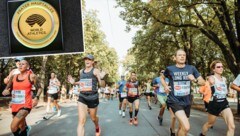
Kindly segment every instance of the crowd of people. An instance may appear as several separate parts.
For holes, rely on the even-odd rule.
[[[191,113],[190,110],[193,99],[191,92],[192,85],[194,84],[199,86],[199,92],[202,93],[206,111],[208,115],[206,122],[200,129],[199,135],[203,136],[207,135],[208,129],[213,126],[218,116],[222,115],[226,123],[228,131],[226,133],[227,136],[234,136],[235,127],[233,114],[229,106],[227,99],[228,90],[226,78],[222,76],[224,70],[223,63],[218,60],[214,60],[210,66],[211,73],[206,76],[205,80],[194,66],[186,64],[186,54],[184,50],[180,49],[176,51],[174,56],[175,64],[164,68],[160,68],[157,78],[148,79],[144,82],[140,83],[137,77],[137,73],[132,71],[127,79],[125,74],[121,76],[121,80],[113,84],[106,84],[102,82],[103,78],[100,73],[100,70],[94,67],[94,56],[88,55],[83,58],[85,65],[85,67],[79,71],[80,78],[76,81],[74,77],[68,75],[67,80],[72,86],[68,91],[65,84],[61,85],[60,81],[57,78],[55,73],[51,73],[47,94],[48,98],[47,100],[46,113],[51,112],[52,107],[55,107],[57,112],[57,116],[61,116],[61,107],[59,103],[59,93],[60,95],[60,102],[66,102],[67,98],[77,102],[78,112],[78,117],[77,136],[84,136],[85,132],[84,126],[85,126],[87,115],[89,115],[95,127],[96,136],[101,136],[101,128],[99,124],[99,118],[97,115],[99,102],[99,98],[105,101],[113,100],[116,97],[119,101],[118,109],[119,115],[125,118],[127,115],[129,120],[129,125],[133,125],[138,126],[140,122],[138,116],[140,109],[140,98],[145,95],[148,108],[152,111],[152,103],[160,103],[160,105],[158,116],[159,125],[162,126],[164,121],[163,116],[167,109],[169,111],[171,122],[169,127],[171,136],[186,136],[190,130],[190,126],[189,118]],[[8,85],[2,93],[4,95],[12,94],[11,106],[13,118],[10,128],[14,136],[22,136],[29,135],[31,127],[27,123],[25,119],[30,113],[32,108],[38,104],[39,97],[43,89],[41,87],[36,75],[29,69],[30,65],[26,60],[20,60],[16,59],[16,64],[17,68],[10,72],[9,76],[4,79],[4,83]],[[233,81],[230,87],[236,91],[240,91],[240,75]],[[32,99],[32,93],[31,93],[33,86],[37,92]],[[176,120],[178,123],[178,129],[175,131]]]

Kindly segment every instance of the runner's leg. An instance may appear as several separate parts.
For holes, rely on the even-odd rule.
[[[87,108],[88,110],[87,105],[84,104],[80,102],[78,102],[78,119],[79,117],[78,122],[78,126],[77,130],[78,136],[84,136],[85,132],[84,125],[85,127],[87,112]]]

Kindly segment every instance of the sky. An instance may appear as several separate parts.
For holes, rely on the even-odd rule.
[[[109,43],[109,46],[115,48],[116,51],[120,60],[122,60],[127,53],[127,50],[132,47],[132,38],[134,37],[136,30],[137,29],[134,29],[130,32],[126,32],[126,22],[119,17],[119,12],[124,9],[119,8],[115,8],[116,4],[115,0],[86,0],[86,6],[87,10],[93,9],[98,11],[97,17],[100,21],[101,23],[101,27],[100,29],[105,33],[107,42]]]

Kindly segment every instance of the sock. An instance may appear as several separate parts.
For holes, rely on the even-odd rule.
[[[136,118],[139,110],[137,109],[138,110],[135,109],[135,116]]]
[[[99,126],[96,127],[96,132],[99,132]]]
[[[20,136],[27,136],[27,133],[26,126],[24,130],[20,132]]]
[[[129,112],[130,116],[131,119],[132,117],[132,113],[134,112]]]
[[[20,136],[19,131],[20,133],[20,128],[17,128],[19,129],[15,132],[12,132],[14,136]]]

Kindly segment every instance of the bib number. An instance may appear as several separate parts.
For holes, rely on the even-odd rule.
[[[88,91],[92,91],[92,79],[81,79],[80,82],[80,91],[84,92]]]
[[[127,97],[127,93],[126,92],[122,92],[121,94],[121,98],[123,98]]]
[[[25,90],[13,90],[12,93],[12,103],[15,104],[25,104]]]
[[[174,82],[174,96],[186,96],[190,94],[190,81],[177,81],[179,82]]]
[[[129,88],[128,95],[129,96],[133,97],[136,96],[137,96],[137,88]]]

